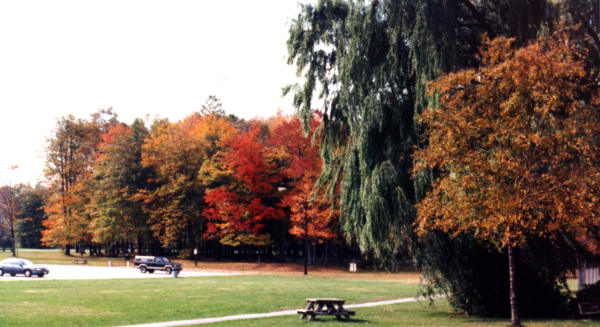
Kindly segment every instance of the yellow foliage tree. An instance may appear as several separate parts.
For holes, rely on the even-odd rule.
[[[149,136],[143,145],[142,164],[153,169],[157,175],[153,183],[157,186],[151,190],[141,190],[135,198],[144,202],[149,218],[150,227],[156,237],[166,246],[185,236],[193,243],[197,230],[201,225],[201,212],[203,204],[203,196],[207,182],[203,179],[217,173],[217,168],[210,165],[219,154],[222,141],[237,132],[234,126],[227,120],[215,114],[204,116],[194,114],[181,121],[174,123],[163,121],[155,123]]]
[[[429,95],[438,100],[438,106],[426,110],[420,119],[427,127],[424,143],[428,145],[416,151],[415,173],[423,169],[430,169],[438,175],[430,192],[418,205],[417,230],[423,234],[435,229],[455,235],[468,232],[498,248],[508,250],[510,287],[511,321],[514,327],[520,325],[516,294],[514,255],[514,248],[525,245],[529,236],[554,238],[560,232],[581,233],[593,221],[600,217],[598,198],[600,194],[599,140],[600,132],[600,98],[598,94],[598,81],[585,67],[585,53],[580,51],[577,42],[570,40],[566,31],[516,50],[511,47],[512,39],[500,38],[485,41],[481,54],[482,66],[478,69],[469,69],[443,76],[429,85]]]

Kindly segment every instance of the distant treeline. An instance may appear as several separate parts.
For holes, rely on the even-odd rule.
[[[88,250],[91,254],[116,256],[127,252],[145,254],[166,254],[191,258],[196,248],[199,258],[254,260],[259,259],[280,261],[301,257],[307,251],[313,263],[317,257],[327,264],[329,256],[338,261],[360,257],[358,249],[347,245],[340,236],[336,212],[331,212],[331,204],[314,185],[322,168],[317,145],[312,140],[320,119],[315,113],[312,128],[305,134],[298,119],[281,115],[248,121],[225,113],[218,99],[212,95],[201,110],[176,123],[161,118],[150,122],[138,118],[130,125],[119,121],[117,114],[110,109],[98,111],[86,120],[69,116],[59,119],[46,148],[46,185],[9,187],[15,207],[14,224],[5,219],[5,226],[13,225],[18,231],[16,238],[21,246],[33,247],[44,246],[64,248],[66,254]],[[3,230],[4,243],[11,243],[10,227]]]

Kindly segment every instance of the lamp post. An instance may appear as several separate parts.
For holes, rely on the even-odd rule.
[[[197,261],[198,248],[196,247],[194,250],[194,255],[195,267],[197,267],[197,263],[198,259]]]

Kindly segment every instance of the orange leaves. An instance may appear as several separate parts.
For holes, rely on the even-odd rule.
[[[115,140],[124,136],[129,136],[133,134],[133,132],[130,127],[124,124],[118,124],[109,128],[109,129],[106,133],[102,134],[100,138],[100,142],[98,147],[101,152],[106,149],[104,148],[111,146],[115,141]]]
[[[241,133],[233,137],[228,140],[229,150],[225,156],[224,163],[227,168],[233,171],[234,176],[239,180],[244,183],[255,196],[260,197],[272,192],[275,187],[271,184],[278,179],[278,176],[269,173],[271,163],[266,161],[266,149],[260,138],[261,129],[257,126],[252,126],[250,131]]]
[[[330,220],[329,207],[314,196],[312,188],[322,166],[315,147],[302,133],[301,125],[298,119],[280,116],[263,123],[251,122],[249,130],[233,135],[223,142],[225,151],[218,162],[231,173],[233,179],[221,186],[208,190],[204,198],[207,205],[203,212],[208,221],[205,235],[218,238],[224,244],[236,245],[241,243],[258,245],[270,241],[264,229],[269,222],[285,217],[282,209],[289,209],[292,226],[290,233],[299,237],[303,232],[298,230],[310,219],[310,235],[319,239],[328,238],[333,235],[328,226]],[[284,187],[284,194],[278,191],[279,187]]]
[[[275,185],[282,179],[273,162],[269,161],[269,150],[261,137],[262,129],[258,126],[251,126],[250,130],[233,135],[224,141],[225,152],[220,161],[222,165],[229,170],[234,178],[229,184],[207,191],[204,198],[207,204],[203,212],[208,220],[206,236],[219,238],[222,243],[235,246],[241,243],[257,245],[264,245],[270,241],[262,229],[265,225],[265,221],[282,218],[283,214],[274,204],[276,195]]]
[[[168,245],[182,237],[186,231],[201,224],[204,194],[206,185],[211,184],[208,180],[219,174],[220,169],[213,164],[220,155],[225,140],[238,133],[229,121],[217,115],[202,116],[194,114],[179,122],[156,121],[149,136],[144,142],[142,149],[142,164],[147,168],[151,168],[155,175],[152,179],[150,190],[140,190],[135,198],[144,202],[145,210],[149,216],[148,222],[155,237],[159,238],[164,245]]]
[[[477,71],[472,69],[446,75],[429,84],[429,95],[439,97],[439,107],[426,109],[420,120],[428,127],[425,137],[426,147],[415,151],[415,173],[421,169],[431,169],[439,174],[430,193],[418,205],[417,228],[421,234],[433,230],[440,230],[454,234],[472,231],[478,238],[487,239],[500,246],[524,243],[527,235],[552,237],[560,230],[579,232],[586,229],[584,222],[597,221],[600,212],[592,200],[600,193],[600,183],[597,178],[589,178],[600,173],[597,163],[600,150],[597,138],[600,133],[600,116],[596,81],[589,77],[578,49],[561,34],[517,50],[511,48],[511,40],[501,38],[486,42],[481,52],[484,65]]]
[[[290,214],[291,226],[290,233],[298,238],[308,237],[308,238],[320,241],[333,238],[337,235],[331,229],[331,220],[335,217],[330,214],[331,206],[314,191],[315,176],[308,175],[298,182],[295,189],[288,195],[284,198],[282,203],[290,208]]]
[[[282,206],[290,209],[291,234],[299,238],[306,237],[319,241],[332,238],[336,235],[332,230],[331,222],[336,216],[331,214],[330,205],[314,187],[321,170],[322,163],[317,151],[318,147],[311,142],[311,138],[318,123],[318,119],[314,118],[311,124],[311,135],[307,136],[303,135],[300,120],[295,118],[280,122],[274,127],[269,140],[271,146],[283,148],[289,155],[289,166],[284,171],[286,178],[292,181],[290,187],[282,201]]]
[[[265,245],[270,240],[267,234],[261,234],[265,219],[271,219],[276,218],[279,214],[275,208],[265,206],[259,198],[254,198],[247,202],[237,194],[226,191],[224,186],[207,192],[205,199],[207,206],[204,213],[208,220],[207,229],[205,233],[206,236],[219,238],[222,243],[227,245],[236,246],[240,244]]]

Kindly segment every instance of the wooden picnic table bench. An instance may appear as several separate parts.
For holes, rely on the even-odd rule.
[[[73,262],[75,264],[87,264],[87,259],[74,259]]]
[[[600,302],[585,302],[583,303],[579,303],[578,305],[579,311],[581,315],[600,315]]]
[[[320,315],[334,315],[339,320],[342,316],[346,318],[346,320],[350,320],[350,315],[354,315],[356,313],[354,311],[348,310],[343,307],[345,300],[333,298],[308,298],[306,300],[308,304],[306,309],[301,310],[297,310],[297,313],[302,315],[300,319],[305,319],[307,316],[309,321],[314,320],[315,316]]]

